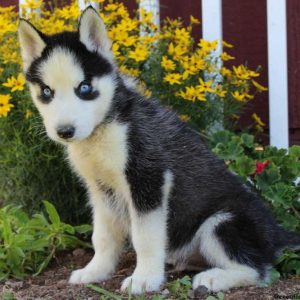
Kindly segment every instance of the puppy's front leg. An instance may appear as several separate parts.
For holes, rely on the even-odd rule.
[[[133,294],[139,294],[143,292],[157,291],[164,280],[164,269],[166,246],[166,209],[160,207],[148,213],[141,213],[133,210],[131,213],[131,230],[133,245],[137,255],[137,265],[135,270],[132,275],[124,280],[121,288],[123,291],[127,289],[131,286],[131,290]]]
[[[99,197],[99,191],[96,193],[91,194],[91,201],[93,208],[94,229],[92,239],[95,253],[92,259],[85,268],[79,270],[73,271],[69,281],[70,283],[75,284],[98,282],[107,279],[115,269],[123,244],[126,233],[126,228],[120,219],[111,209],[103,199],[106,196]]]

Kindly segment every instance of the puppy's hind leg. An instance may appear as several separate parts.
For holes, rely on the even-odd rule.
[[[72,272],[69,282],[73,284],[77,284],[97,282],[107,279],[115,269],[123,244],[125,238],[127,233],[124,225],[118,218],[115,211],[112,210],[104,200],[103,197],[99,197],[100,192],[98,189],[97,193],[91,194],[91,202],[93,206],[94,232],[93,233],[92,238],[95,254],[91,261],[84,268]]]
[[[193,288],[195,289],[199,286],[203,285],[210,291],[215,292],[241,286],[254,285],[258,283],[260,275],[257,269],[245,264],[238,262],[238,260],[233,257],[229,257],[227,251],[225,250],[226,246],[221,240],[215,231],[221,226],[226,226],[227,222],[231,222],[232,216],[230,213],[222,213],[220,212],[208,218],[200,227],[197,233],[200,241],[200,251],[209,264],[215,268],[207,270],[196,275],[193,280]],[[237,245],[239,237],[232,236],[231,239],[236,239]],[[246,257],[247,253],[241,255]]]

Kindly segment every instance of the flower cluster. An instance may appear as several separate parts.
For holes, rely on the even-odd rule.
[[[243,106],[255,97],[258,92],[262,92],[267,89],[258,83],[259,71],[250,69],[243,65],[228,67],[226,62],[235,58],[226,52],[218,53],[219,46],[230,49],[232,45],[223,41],[221,46],[217,41],[195,40],[192,35],[193,26],[200,21],[192,16],[187,27],[179,20],[165,19],[160,30],[153,22],[153,14],[142,9],[136,11],[136,15],[132,17],[122,2],[99,0],[99,12],[107,27],[109,37],[113,40],[112,49],[120,71],[126,75],[138,78],[139,89],[148,97],[152,95],[159,98],[166,104],[176,109],[185,121],[191,120],[202,130],[208,130],[218,119],[226,127],[226,121],[236,122]],[[0,76],[2,72],[0,83],[0,91],[2,102],[0,117],[6,117],[11,108],[18,109],[18,99],[26,94],[24,78],[21,74],[21,61],[19,53],[19,46],[17,41],[16,26],[18,16],[13,7],[0,8],[0,39],[3,41],[0,46]],[[62,7],[45,7],[44,1],[27,0],[21,6],[22,16],[27,18],[43,32],[47,34],[51,34],[64,30],[76,30],[77,23],[80,13],[77,1],[73,1],[69,4]],[[258,129],[265,125],[256,115],[252,118]],[[28,104],[23,116],[28,117]]]

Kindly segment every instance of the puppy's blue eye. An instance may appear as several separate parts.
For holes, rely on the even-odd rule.
[[[85,83],[81,83],[79,87],[79,90],[80,94],[85,95],[90,94],[92,91],[92,87],[90,83],[84,82]]]
[[[81,82],[74,90],[75,93],[78,97],[79,98],[83,100],[92,100],[96,99],[99,94],[100,93],[96,90],[94,90],[90,82],[91,81],[85,80]]]
[[[41,94],[40,98],[43,103],[48,103],[52,100],[54,93],[55,92],[48,87],[49,86],[45,86],[41,88]]]
[[[46,98],[51,97],[52,93],[50,89],[50,88],[47,87],[43,89],[43,96],[48,97]]]

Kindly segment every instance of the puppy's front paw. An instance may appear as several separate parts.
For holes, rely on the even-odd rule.
[[[101,272],[101,268],[91,268],[88,264],[85,268],[74,271],[72,273],[69,280],[69,283],[74,284],[83,284],[99,282],[109,278],[109,274],[106,272]]]
[[[121,288],[122,291],[125,291],[131,289],[132,294],[140,294],[144,292],[152,292],[157,291],[161,288],[160,287],[164,281],[164,277],[163,275],[153,276],[153,275],[145,277],[146,276],[140,276],[137,274],[133,274],[133,275],[126,278],[123,282]]]

